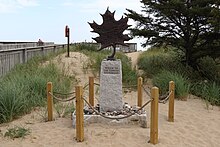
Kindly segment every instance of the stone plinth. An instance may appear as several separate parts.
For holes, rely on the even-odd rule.
[[[115,126],[116,125],[125,125],[127,124],[138,125],[143,128],[146,128],[147,126],[147,117],[146,113],[142,114],[136,114],[131,116],[127,118],[115,120],[114,118],[114,120],[105,118],[99,115],[84,115],[84,125],[86,125],[94,123],[98,123],[111,125]],[[73,128],[75,128],[76,118],[76,117],[73,113],[72,117],[73,121]],[[125,115],[120,115],[116,117],[120,117],[119,118],[124,116]],[[116,116],[111,116],[114,117]],[[109,117],[111,117],[110,115]]]
[[[123,108],[122,95],[122,69],[121,62],[122,61],[118,60],[113,61],[103,60],[101,64],[100,83],[100,110],[101,112],[114,111],[119,111]]]

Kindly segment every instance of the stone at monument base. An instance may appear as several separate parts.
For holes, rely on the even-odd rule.
[[[119,60],[110,61],[108,60],[103,60],[101,64],[100,83],[100,110],[101,112],[114,111],[119,111],[121,110],[123,106],[122,97],[122,70],[121,61]]]
[[[140,127],[146,128],[147,126],[147,117],[146,113],[142,113],[144,114],[136,114],[131,116],[127,118],[121,119],[118,120],[105,118],[99,115],[84,115],[84,124],[87,125],[93,123],[98,123],[112,125],[119,125],[132,124],[136,124],[140,125]],[[73,112],[72,118],[73,122],[73,128],[75,128],[76,117]],[[116,117],[123,117],[125,115],[119,115]],[[111,116],[114,117],[115,117],[117,116]],[[112,117],[110,116],[108,116],[110,117]]]

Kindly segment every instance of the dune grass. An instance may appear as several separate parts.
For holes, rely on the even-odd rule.
[[[4,137],[10,137],[12,139],[19,138],[23,138],[31,133],[30,129],[23,127],[17,126],[13,126],[15,127],[8,128],[5,134],[4,133]]]
[[[153,84],[159,88],[160,92],[162,95],[168,92],[169,90],[169,83],[170,81],[174,81],[175,85],[175,94],[176,98],[182,99],[186,99],[189,93],[189,88],[190,86],[185,77],[180,74],[171,72],[165,70],[160,73],[154,76],[153,79]]]
[[[196,82],[191,84],[191,85],[190,91],[191,93],[203,98],[205,100],[209,102],[213,105],[217,105],[220,106],[220,86],[214,82],[202,81],[198,82]]]
[[[220,101],[219,86],[220,68],[216,61],[208,57],[202,58],[198,61],[198,65],[199,71],[194,70],[190,67],[183,64],[177,53],[173,52],[168,49],[158,48],[153,48],[144,52],[140,57],[138,61],[138,67],[144,71],[144,76],[149,78],[153,78],[154,83],[161,89],[161,94],[168,90],[168,80],[172,80],[177,82],[176,93],[179,98],[182,95],[186,95],[187,91],[191,93],[201,97],[208,101],[212,104],[219,105]]]
[[[51,63],[40,67],[40,63],[44,61],[46,57],[37,57],[32,59],[25,64],[18,65],[11,71],[5,76],[0,78],[0,84],[1,82],[0,89],[0,123],[12,121],[14,119],[22,115],[31,111],[33,107],[40,106],[44,106],[46,102],[46,85],[49,81],[53,82],[54,87],[54,91],[59,91],[66,92],[70,90],[71,82],[74,77],[68,77],[64,75],[61,70],[58,69],[55,64]]]

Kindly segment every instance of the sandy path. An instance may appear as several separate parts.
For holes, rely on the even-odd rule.
[[[23,139],[17,139],[11,140],[0,135],[0,147],[70,147],[74,146],[79,147],[145,147],[185,147],[220,147],[220,107],[212,107],[214,108],[207,111],[205,102],[192,96],[186,101],[181,101],[175,100],[175,123],[167,122],[168,104],[159,104],[159,143],[156,145],[147,144],[150,136],[150,128],[142,128],[137,125],[125,125],[121,126],[102,124],[90,124],[85,126],[84,130],[85,138],[84,142],[80,143],[76,142],[75,137],[76,136],[75,129],[72,128],[72,122],[69,116],[62,118],[55,117],[55,121],[49,122],[44,122],[40,113],[43,113],[38,109],[34,110],[33,112],[21,118],[9,123],[4,124],[0,124],[0,134],[4,134],[7,128],[15,125],[29,127],[32,133]],[[131,104],[136,104],[136,92],[126,93],[123,100]],[[60,61],[69,60],[74,60],[74,56],[78,60],[79,53],[71,53],[71,59],[63,59]],[[149,104],[146,108],[148,117],[148,123],[149,125],[150,109]],[[81,75],[80,80],[85,82],[89,79],[85,79],[86,75]],[[143,102],[149,101],[149,97],[145,93]]]
[[[143,52],[140,51],[138,52],[126,53],[126,55],[130,58],[131,58],[132,63],[132,67],[136,69],[136,67],[139,55]]]

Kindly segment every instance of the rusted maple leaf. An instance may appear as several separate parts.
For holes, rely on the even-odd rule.
[[[125,19],[122,15],[122,18],[120,20],[116,21],[114,17],[115,11],[112,13],[110,12],[108,8],[107,9],[105,13],[100,15],[103,17],[103,23],[100,25],[98,25],[94,20],[93,23],[89,23],[90,27],[94,30],[90,32],[98,33],[101,36],[94,38],[93,38],[96,42],[101,44],[101,48],[98,50],[101,50],[107,47],[112,46],[113,48],[113,53],[110,57],[109,55],[110,60],[112,58],[113,60],[115,53],[116,45],[119,44],[124,46],[128,46],[123,42],[126,41],[127,41],[131,39],[128,35],[123,34],[123,33],[130,25],[127,24],[128,20],[128,19],[126,16]]]

